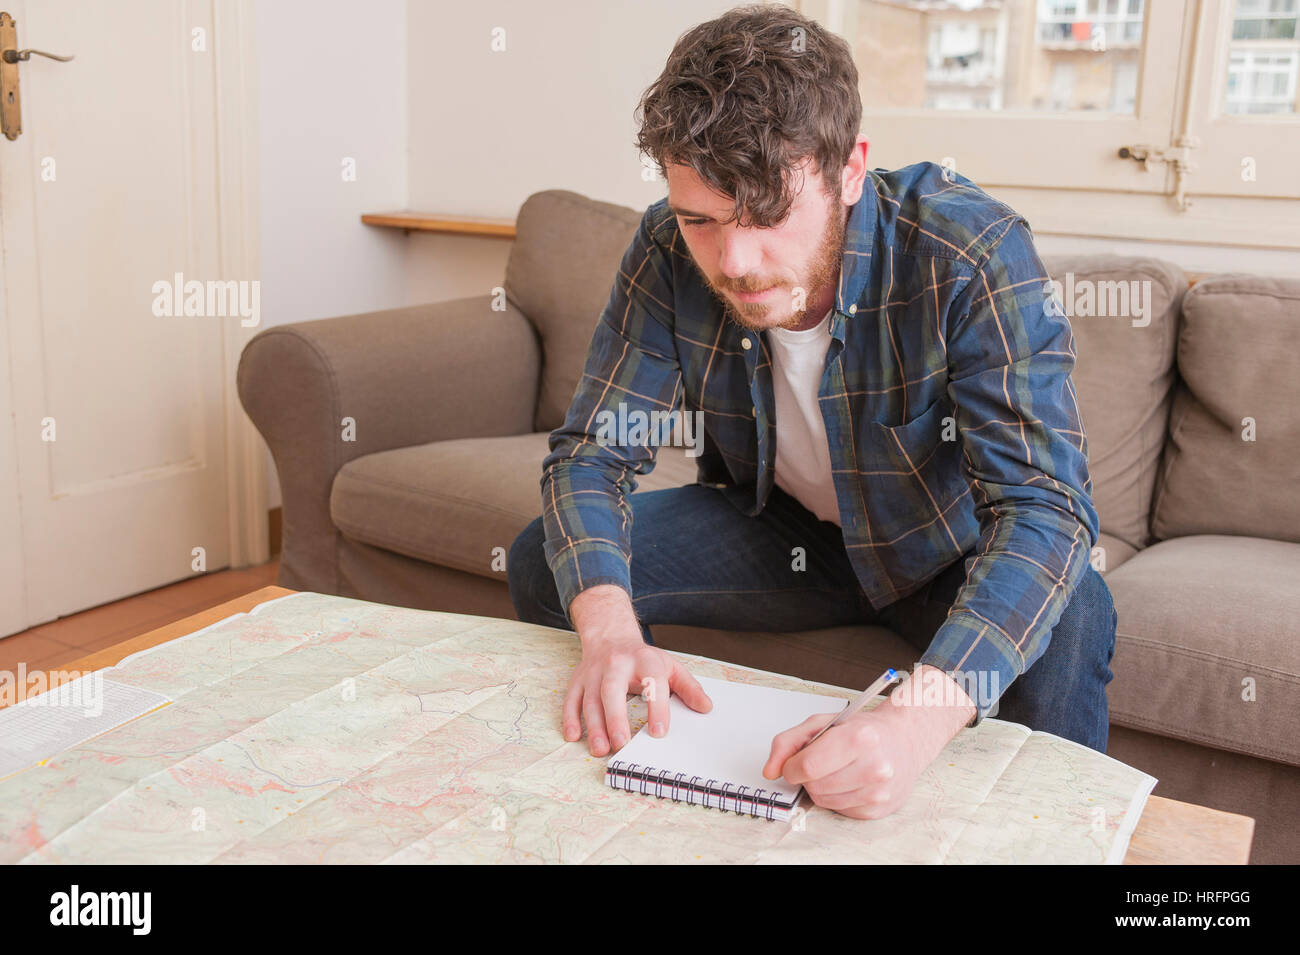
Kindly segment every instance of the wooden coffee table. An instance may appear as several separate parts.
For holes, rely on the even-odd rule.
[[[1131,840],[1124,864],[1246,864],[1249,858],[1255,823],[1254,818],[1151,795]],[[131,654],[186,635],[234,614],[248,611],[261,602],[295,592],[276,586],[267,586],[59,667],[63,671],[88,672],[112,666]]]

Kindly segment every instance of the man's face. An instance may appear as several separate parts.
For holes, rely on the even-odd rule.
[[[751,330],[795,326],[807,317],[809,308],[819,308],[818,317],[831,307],[841,265],[847,209],[840,199],[825,196],[820,174],[808,171],[806,161],[800,190],[785,221],[773,228],[739,228],[735,222],[721,223],[732,214],[732,201],[708,188],[691,167],[675,163],[667,168],[670,207],[676,212],[682,235],[699,271],[734,321]]]

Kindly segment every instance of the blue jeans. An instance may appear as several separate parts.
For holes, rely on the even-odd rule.
[[[714,488],[698,485],[631,494],[631,597],[647,643],[653,643],[650,626],[673,624],[717,629],[783,632],[865,623],[886,625],[924,653],[965,579],[965,559],[955,561],[921,589],[876,612],[861,591],[836,524],[821,521],[778,487],[773,488],[763,511],[756,517],[745,516]],[[1108,735],[1107,685],[1115,642],[1116,616],[1109,590],[1099,574],[1089,567],[1077,586],[1042,656],[1001,694],[996,717],[1030,726],[1105,752]],[[538,517],[513,542],[507,563],[510,592],[519,620],[571,630],[543,552],[544,530]]]

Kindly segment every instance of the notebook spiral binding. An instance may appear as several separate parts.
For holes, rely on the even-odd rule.
[[[774,821],[778,792],[759,788],[747,797],[745,791],[751,787],[743,785],[730,795],[726,790],[734,784],[710,778],[698,786],[699,776],[693,776],[683,784],[684,773],[676,773],[670,781],[664,778],[672,770],[662,769],[656,774],[654,767],[647,766],[637,769],[639,764],[613,760],[607,765],[607,777],[613,780],[617,789],[620,780],[625,791],[633,792],[633,782],[638,783],[639,793],[664,798],[664,785],[670,786],[672,800],[696,804],[695,795],[700,794],[699,805],[706,805],[706,796],[711,795],[720,799],[721,804],[716,807],[725,812],[729,795],[734,801],[733,812]],[[686,797],[683,801],[679,794],[684,788]],[[743,808],[745,802],[751,803],[752,808]],[[721,781],[721,789],[713,785]],[[769,792],[765,802],[763,794]]]

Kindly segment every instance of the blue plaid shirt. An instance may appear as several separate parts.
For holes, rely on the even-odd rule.
[[[1053,303],[1027,220],[965,178],[929,162],[894,170],[871,170],[848,219],[828,355],[819,391],[845,545],[864,593],[877,610],[914,591],[973,549],[965,584],[921,660],[954,675],[981,674],[999,694],[1041,656],[1097,541],[1098,519],[1090,498],[1087,446],[1071,376],[1076,350],[1068,321]],[[771,358],[762,335],[729,321],[690,257],[666,198],[649,206],[622,262],[589,349],[584,371],[564,423],[552,433],[541,482],[547,556],[564,608],[580,591],[601,583],[630,589],[629,494],[655,463],[655,444],[614,447],[596,440],[598,414],[626,408],[662,414],[678,407],[703,411],[704,449],[697,461],[700,482],[718,486],[747,515],[759,514],[774,483],[775,429]],[[976,723],[986,716],[996,697],[977,699]]]

